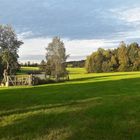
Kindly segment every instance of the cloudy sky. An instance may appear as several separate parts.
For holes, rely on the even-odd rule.
[[[65,44],[67,52],[71,56],[68,60],[78,60],[83,59],[92,52],[96,50],[100,47],[106,48],[113,48],[117,47],[120,41],[124,41],[128,43],[138,41],[136,42],[140,43],[140,0],[129,0],[125,1],[121,0],[61,0],[0,0],[0,24],[8,24],[12,25],[15,29],[20,39],[24,40],[24,45],[20,48],[19,52],[20,56],[20,61],[27,61],[29,60],[34,62],[39,61],[44,58],[45,54],[45,48],[50,41],[51,41],[52,37],[57,36],[61,37]]]

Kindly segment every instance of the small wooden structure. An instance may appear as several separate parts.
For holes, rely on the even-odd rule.
[[[56,78],[55,76],[44,75],[46,74],[44,73],[40,74],[32,75],[34,74],[28,75],[18,75],[8,76],[6,75],[3,79],[0,85],[2,87],[7,86],[5,87],[14,86],[31,86],[41,84],[46,84],[50,82],[58,82],[62,81],[69,80],[69,76],[67,75],[63,75],[57,79]]]
[[[19,75],[15,76],[7,76],[6,78],[5,85],[6,87],[13,86],[32,86],[33,84],[33,76],[31,75]]]

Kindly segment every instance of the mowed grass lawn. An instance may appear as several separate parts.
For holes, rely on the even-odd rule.
[[[71,81],[66,82],[57,84],[50,84],[41,86],[31,87],[26,87],[5,88],[0,88],[0,140],[140,140],[140,72],[113,73],[99,74],[86,74],[85,69],[73,68],[69,69],[70,73],[70,77]]]

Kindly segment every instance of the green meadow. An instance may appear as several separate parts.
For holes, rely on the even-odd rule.
[[[37,67],[21,67],[21,69],[16,73],[20,75],[21,74],[22,75],[23,73],[23,75],[28,73],[30,71],[38,71],[40,69]]]
[[[140,72],[127,72],[92,74],[87,74],[85,70],[81,68],[69,68],[70,76],[70,81],[64,82],[65,83],[49,84],[40,86],[30,87],[20,87],[0,88],[0,140],[140,140]],[[26,67],[22,70],[26,71]]]

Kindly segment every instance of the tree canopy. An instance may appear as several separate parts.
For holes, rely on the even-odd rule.
[[[5,69],[5,71],[6,71],[8,75],[14,74],[18,68],[19,67],[18,60],[18,51],[19,47],[23,44],[23,42],[18,40],[17,36],[15,32],[11,26],[7,25],[0,25],[0,66],[1,64],[0,73],[1,77],[2,75]]]
[[[49,43],[48,47],[45,49],[47,50],[46,57],[47,63],[46,70],[46,74],[51,76],[55,77],[56,80],[59,80],[59,78],[64,76],[67,75],[66,65],[66,61],[68,56],[66,54],[66,50],[64,44],[60,39],[59,37],[54,37],[51,43]]]
[[[122,41],[117,49],[109,50],[107,50],[100,48],[95,52],[94,52],[89,56],[87,57],[86,64],[86,68],[88,73],[97,72],[106,72],[123,71],[136,71],[140,70],[140,48],[138,44],[136,43],[132,43],[129,45],[127,45],[123,42]]]

